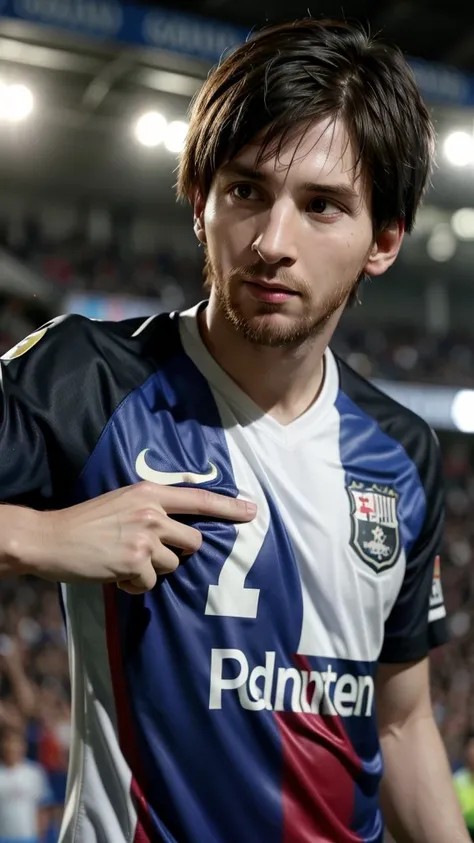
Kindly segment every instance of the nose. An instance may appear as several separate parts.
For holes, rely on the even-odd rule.
[[[260,229],[252,245],[252,250],[258,254],[263,262],[269,265],[278,264],[287,267],[293,266],[297,259],[296,236],[297,221],[296,217],[297,211],[291,206],[275,203],[267,212],[260,217]]]

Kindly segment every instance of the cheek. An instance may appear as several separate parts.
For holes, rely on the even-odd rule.
[[[211,226],[215,220],[216,216],[216,201],[215,197],[211,191],[208,197],[204,209],[204,223],[205,227]]]
[[[211,194],[206,204],[204,214],[204,223],[207,241],[211,249],[221,251],[223,245],[227,239],[227,233],[231,228],[226,220],[225,209],[222,208],[222,203],[217,201],[215,197]]]
[[[214,231],[216,223],[216,205],[214,197],[210,194],[206,202],[204,210],[203,219],[204,228],[208,247],[214,238]]]
[[[207,243],[210,252],[213,257],[217,258],[222,266],[234,266],[251,261],[252,256],[251,245],[253,241],[252,236],[252,226],[250,220],[236,220],[235,215],[225,214],[226,209],[221,209],[214,205],[206,209],[204,219]]]
[[[332,259],[337,270],[344,276],[353,276],[358,274],[362,270],[366,263],[372,244],[371,231],[350,231],[345,237],[341,239],[337,247],[332,250]]]
[[[299,270],[301,275],[306,278],[322,292],[327,291],[336,287],[352,284],[361,273],[367,261],[367,256],[372,241],[369,236],[361,236],[360,232],[354,234],[346,232],[341,236],[331,236],[337,232],[333,231],[330,236],[322,236],[317,244],[312,237],[312,242],[304,247],[304,255],[300,252]]]

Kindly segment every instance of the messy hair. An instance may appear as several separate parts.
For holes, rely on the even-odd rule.
[[[211,72],[192,105],[188,133],[178,172],[178,195],[192,202],[197,192],[205,199],[218,169],[232,159],[248,144],[258,138],[260,146],[256,165],[280,153],[289,141],[299,141],[313,122],[328,118],[343,121],[356,156],[356,166],[369,185],[374,236],[401,219],[410,233],[431,172],[434,150],[434,131],[429,112],[420,94],[414,76],[401,51],[371,36],[360,26],[338,21],[309,19],[268,27],[253,35]]]

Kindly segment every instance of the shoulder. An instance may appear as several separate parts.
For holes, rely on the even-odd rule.
[[[30,759],[25,759],[22,763],[21,768],[22,766],[21,773],[22,779],[28,778],[32,785],[37,785],[42,786],[47,778],[44,768],[37,762]]]
[[[340,380],[340,389],[352,405],[356,407],[379,427],[381,431],[401,446],[410,458],[419,468],[422,472],[428,467],[428,463],[438,459],[439,446],[436,434],[427,422],[412,411],[392,398],[372,383],[358,374],[340,358],[336,357]]]
[[[2,361],[7,367],[20,370],[33,361],[40,360],[46,364],[62,362],[80,364],[84,353],[99,355],[103,349],[112,346],[119,346],[131,340],[150,320],[138,319],[115,322],[90,319],[77,314],[58,316],[42,326],[21,340],[11,349],[2,356]]]
[[[0,764],[0,777],[18,778],[23,781],[36,782],[42,780],[45,775],[44,771],[40,764],[30,759],[24,759],[22,762],[12,768],[4,765],[5,764]]]
[[[167,315],[144,319],[135,319],[118,322],[95,320],[78,315],[61,316],[47,323],[22,340],[1,358],[2,390],[22,397],[23,402],[31,408],[38,406],[53,408],[77,402],[79,391],[93,402],[93,396],[110,393],[111,401],[120,400],[129,390],[143,382],[153,370],[152,349],[162,347],[166,340],[159,333],[165,333],[171,318]]]
[[[4,501],[21,494],[30,494],[30,484],[41,482],[41,499],[61,496],[81,470],[98,441],[103,429],[127,395],[140,387],[157,368],[156,355],[169,348],[167,334],[178,334],[168,315],[117,322],[96,321],[77,315],[56,318],[28,336],[3,357],[0,368],[0,445],[10,458],[0,475]],[[29,497],[26,504],[41,508],[39,500],[32,503]]]

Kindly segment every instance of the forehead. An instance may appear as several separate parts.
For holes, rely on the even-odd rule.
[[[269,178],[283,180],[287,183],[304,181],[302,182],[344,183],[356,189],[360,181],[360,166],[356,167],[357,157],[349,135],[342,121],[329,119],[314,122],[309,128],[303,129],[278,150],[279,137],[265,150],[264,161],[258,161],[262,145],[257,141],[244,147],[233,160],[242,165],[259,171]]]

